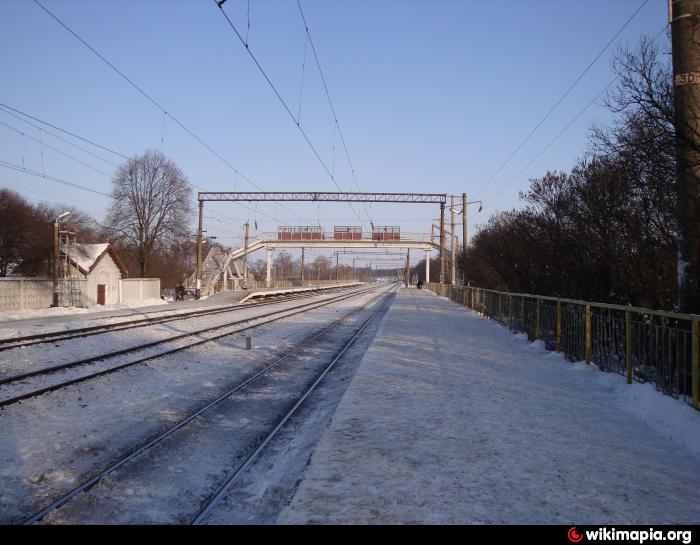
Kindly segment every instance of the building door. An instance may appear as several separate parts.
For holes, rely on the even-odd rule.
[[[106,301],[106,285],[104,284],[98,284],[97,287],[97,304],[101,305],[105,305]]]

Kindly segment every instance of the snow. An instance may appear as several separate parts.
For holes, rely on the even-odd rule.
[[[700,415],[680,401],[667,397],[647,385],[625,385],[623,377],[603,373],[582,363],[574,364],[475,313],[425,291],[404,289],[392,306],[317,447],[294,498],[276,521],[283,523],[419,523],[668,524],[700,522],[700,441]]]
[[[91,267],[93,266],[98,257],[104,253],[109,247],[109,243],[102,243],[98,244],[76,244],[71,247],[70,258],[77,264],[79,268],[86,272],[89,272]]]
[[[245,475],[212,517],[211,523],[445,523],[677,524],[700,522],[700,413],[644,384],[626,385],[623,377],[567,360],[479,315],[424,290],[402,289],[376,330],[351,349]],[[240,334],[0,409],[0,522],[17,522],[109,463],[119,455],[163,430],[281,355],[301,339],[372,296],[366,295],[252,330],[253,350],[246,351]],[[326,340],[304,350],[172,436],[47,517],[45,523],[186,523],[286,410],[351,328],[349,323]],[[103,336],[104,346],[140,341],[204,325],[204,319]],[[56,353],[20,349],[28,364],[44,364],[99,348],[88,338],[65,342]]]
[[[116,373],[0,409],[0,523],[17,522],[106,465],[120,454],[175,423],[281,355],[312,331],[316,331],[372,296],[365,295],[247,331],[253,340],[253,350],[246,350],[242,334],[234,335]],[[252,441],[275,420],[318,365],[312,350],[305,350],[274,373],[252,393],[237,396],[184,429],[162,446],[135,460],[50,516],[46,522],[187,522],[216,483],[248,449]],[[82,353],[84,338],[65,343],[60,353]],[[131,331],[133,338],[151,335],[150,328]],[[288,308],[293,302],[279,302],[279,307]],[[244,312],[267,312],[271,307]],[[197,327],[198,321],[181,327]]]
[[[4,326],[3,322],[45,317],[64,316],[79,315],[128,309],[137,309],[145,307],[168,304],[168,302],[157,298],[141,300],[137,303],[125,303],[109,305],[95,305],[87,307],[52,307],[39,309],[3,311],[0,312],[0,326]]]

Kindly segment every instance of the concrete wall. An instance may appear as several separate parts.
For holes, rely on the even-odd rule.
[[[121,303],[135,303],[149,299],[160,299],[160,279],[156,278],[136,278],[132,279],[121,279]]]
[[[51,306],[53,296],[51,280],[40,278],[22,278],[10,277],[8,278],[0,278],[0,310],[20,310],[42,308]]]
[[[98,273],[87,280],[83,279],[76,280],[81,289],[83,305],[88,306],[96,305],[97,284],[103,283],[107,285],[106,296],[106,304],[129,303],[137,303],[144,300],[160,298],[160,280],[156,278],[146,279],[122,279],[110,277],[109,272],[98,267],[94,272]],[[0,311],[25,310],[47,308],[51,306],[53,298],[53,287],[52,280],[48,278],[36,278],[9,277],[0,279]],[[105,273],[100,276],[99,271]]]

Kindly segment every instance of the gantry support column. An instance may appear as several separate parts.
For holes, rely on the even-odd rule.
[[[202,254],[203,219],[203,215],[204,201],[199,200],[199,215],[197,239],[196,257],[195,280],[195,298],[199,300],[201,296]]]
[[[451,205],[450,209],[451,215],[451,275],[450,279],[451,281],[451,285],[456,285],[456,247],[457,249],[455,226],[456,226],[455,215],[455,198],[453,194],[451,197]]]
[[[444,285],[445,281],[445,217],[444,219],[445,211],[445,204],[441,202],[440,207],[440,246],[439,250],[440,262],[440,272],[439,283]]]
[[[463,271],[463,281],[464,285],[467,285],[467,275],[466,271],[467,267],[467,258],[468,244],[467,237],[468,233],[467,218],[467,197],[466,192],[462,194],[463,207],[462,211],[463,233],[463,265],[462,263]]]

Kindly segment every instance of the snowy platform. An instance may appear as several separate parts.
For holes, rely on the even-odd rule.
[[[573,363],[476,314],[426,291],[403,288],[391,307],[327,429],[317,445],[296,495],[277,520],[283,523],[497,523],[647,524],[700,522],[700,414],[679,401],[660,394],[649,385],[626,385],[621,376],[605,374],[582,363]]]

